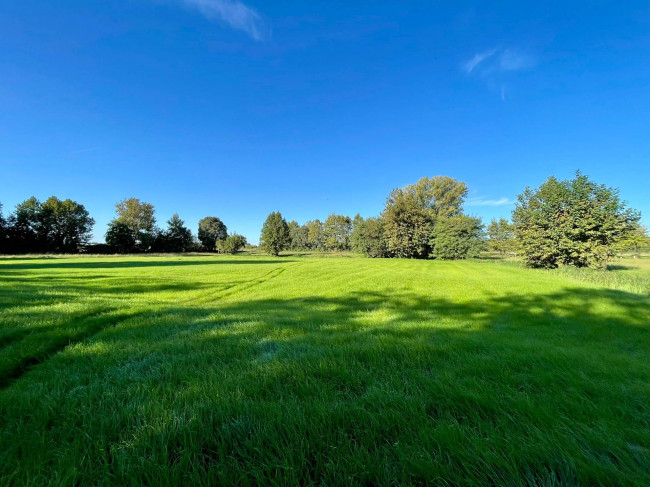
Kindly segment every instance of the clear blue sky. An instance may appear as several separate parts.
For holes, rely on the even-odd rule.
[[[391,188],[413,183],[422,176],[447,175],[466,181],[471,189],[466,212],[485,218],[509,216],[515,196],[527,186],[539,186],[550,174],[569,179],[578,168],[595,180],[620,189],[623,199],[650,218],[650,4],[646,2],[459,2],[284,1],[176,0],[68,0],[64,2],[0,1],[0,198],[6,213],[31,194],[43,200],[52,194],[82,202],[96,220],[95,239],[101,241],[117,201],[133,196],[154,204],[161,225],[176,211],[194,231],[201,216],[219,215],[230,228],[257,242],[262,223],[270,211],[279,210],[289,220],[323,219],[330,213],[378,215]]]

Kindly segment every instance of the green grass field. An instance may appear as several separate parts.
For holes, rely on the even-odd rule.
[[[555,272],[534,271],[487,261],[453,262],[332,258],[197,255],[187,256],[0,258],[0,485],[232,485],[423,485],[650,485],[650,298],[647,293],[608,288]]]

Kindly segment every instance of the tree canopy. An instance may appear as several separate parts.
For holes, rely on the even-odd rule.
[[[226,237],[225,239],[217,241],[218,251],[226,253],[235,254],[247,245],[246,239],[241,235],[235,233]]]
[[[325,221],[323,225],[323,237],[326,250],[339,251],[349,250],[350,246],[349,240],[352,227],[352,221],[349,216],[330,214]]]
[[[431,178],[423,177],[414,184],[400,189],[395,189],[390,193],[381,216],[383,224],[385,240],[388,252],[396,257],[409,258],[426,258],[430,256],[433,248],[432,237],[437,219],[462,215],[463,202],[468,190],[465,183],[446,176],[436,176]]]
[[[516,251],[515,227],[504,218],[500,218],[499,220],[493,219],[487,227],[488,244],[490,251],[505,255]]]
[[[192,233],[189,228],[185,227],[184,221],[180,218],[178,214],[174,214],[167,223],[168,227],[166,231],[160,233],[164,242],[162,251],[167,252],[185,252],[191,250],[193,243]]]
[[[226,239],[228,235],[226,226],[219,217],[207,216],[199,221],[198,226],[198,238],[205,250],[210,251],[215,251],[216,247],[217,241],[221,241]]]
[[[34,197],[28,199],[17,205],[14,214],[7,219],[2,218],[3,251],[14,253],[45,252],[56,252],[69,253],[78,252],[90,239],[94,221],[84,206],[70,199],[62,200],[52,196],[42,203]]]
[[[287,248],[290,243],[289,227],[286,221],[282,216],[280,212],[272,212],[267,218],[262,228],[260,240],[260,247],[265,251],[272,255],[277,256],[279,252]]]
[[[438,218],[434,226],[432,238],[433,246],[433,256],[440,259],[453,260],[465,259],[478,256],[484,247],[483,234],[483,225],[480,219],[463,215]]]
[[[587,176],[578,172],[574,179],[561,181],[552,176],[537,189],[528,188],[519,196],[513,215],[516,236],[520,241],[526,265],[533,267],[554,268],[559,266],[570,265],[578,267],[603,267],[613,254],[614,245],[626,237],[636,226],[640,218],[638,212],[627,208],[620,198],[617,190],[591,181]]]
[[[157,232],[156,226],[155,211],[153,205],[149,203],[142,202],[137,198],[128,198],[116,204],[116,212],[117,216],[115,220],[126,225],[129,229],[138,249],[141,250],[148,250],[155,240]]]

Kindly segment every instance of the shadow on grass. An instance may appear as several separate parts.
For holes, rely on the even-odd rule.
[[[99,329],[35,368],[4,391],[19,388],[0,423],[7,446],[0,476],[16,464],[13,480],[26,480],[62,471],[74,472],[73,483],[97,483],[99,478],[122,484],[198,483],[219,484],[338,484],[418,485],[463,479],[470,485],[621,485],[645,485],[650,478],[649,406],[650,304],[647,297],[613,290],[568,288],[558,292],[538,295],[494,294],[479,300],[456,301],[397,291],[354,293],[336,297],[313,296],[297,299],[256,299],[197,306],[179,305],[123,318],[112,328],[90,318],[89,327]],[[58,390],[31,407],[44,410],[42,425],[38,419],[23,420],[30,388],[37,392]],[[108,429],[106,415],[118,426]],[[32,445],[28,440],[32,432],[39,433]]]
[[[196,266],[217,265],[244,265],[267,264],[278,264],[279,260],[270,260],[250,258],[232,259],[217,258],[208,260],[202,259],[187,259],[183,257],[178,257],[179,260],[170,260],[170,257],[163,260],[156,260],[158,257],[149,257],[145,260],[131,261],[118,257],[114,261],[106,260],[98,262],[97,261],[81,262],[70,262],[69,259],[61,259],[53,258],[46,261],[48,262],[31,262],[3,263],[0,267],[0,274],[5,271],[19,270],[60,269],[112,269],[135,268],[162,267]],[[292,260],[282,259],[281,262],[286,263],[293,262]]]
[[[635,270],[635,268],[630,266],[620,265],[607,265],[607,270],[610,271],[618,271],[631,270]]]

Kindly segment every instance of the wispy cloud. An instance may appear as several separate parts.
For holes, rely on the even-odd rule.
[[[222,22],[234,29],[244,31],[253,39],[259,41],[263,41],[269,37],[270,31],[259,13],[254,9],[237,0],[179,0],[184,4],[199,11],[202,15],[210,20],[214,20]]]
[[[512,205],[517,201],[504,197],[500,197],[502,198],[494,199],[474,198],[470,199],[465,202],[466,206],[472,207],[483,206],[501,206]]]
[[[499,71],[517,71],[532,67],[535,62],[534,58],[530,55],[518,50],[510,48],[502,49],[495,48],[476,54],[471,58],[460,65],[467,74],[471,74],[476,71],[477,75],[489,75]]]
[[[473,58],[462,64],[465,71],[469,74],[471,74],[475,67],[476,67],[485,60],[489,58],[497,52],[496,48],[491,50],[480,53],[475,54]]]
[[[529,55],[522,52],[511,49],[506,49],[499,55],[499,64],[502,69],[508,71],[516,71],[528,68],[534,66],[534,59]]]
[[[514,74],[520,71],[533,67],[535,64],[535,58],[531,55],[520,50],[512,48],[496,48],[484,51],[476,54],[470,59],[461,64],[461,68],[467,75],[480,80],[492,91],[499,94],[502,101],[506,101],[506,86],[509,86]]]

